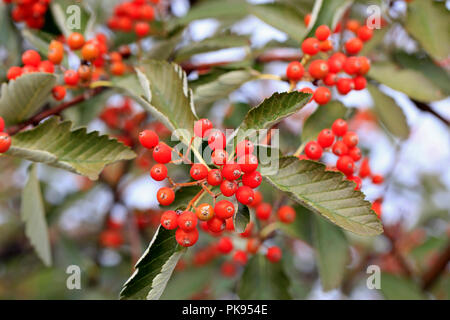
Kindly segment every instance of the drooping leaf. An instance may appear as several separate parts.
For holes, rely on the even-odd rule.
[[[28,118],[36,113],[43,105],[49,97],[52,89],[56,81],[56,76],[48,73],[32,73],[23,75],[14,80],[2,84],[0,100],[0,116],[3,117],[6,124],[10,125],[18,123]]]
[[[239,47],[245,47],[249,45],[249,40],[247,36],[228,34],[223,35],[216,35],[210,38],[207,38],[198,42],[194,42],[187,45],[181,48],[176,52],[175,57],[175,62],[179,62],[184,61],[196,54],[204,53],[223,49]]]
[[[279,170],[273,174],[264,176],[265,179],[277,189],[286,193],[295,201],[306,207],[312,211],[325,217],[337,225],[349,231],[362,235],[370,236],[377,235],[383,232],[382,226],[375,213],[371,208],[370,202],[366,201],[362,192],[354,190],[355,186],[353,182],[346,180],[342,173],[331,171],[327,171],[325,165],[318,162],[307,160],[300,160],[296,157],[291,156],[279,159]]]
[[[371,95],[374,102],[373,106],[376,114],[386,129],[390,132],[397,137],[401,139],[407,139],[409,135],[409,127],[405,116],[401,108],[396,104],[395,100],[388,96],[382,92],[375,86],[369,83],[368,83],[367,87]]]
[[[315,112],[307,118],[304,124],[302,132],[301,137],[302,142],[306,142],[316,138],[320,131],[326,128],[330,128],[334,121],[339,118],[344,118],[348,110],[340,101],[334,100],[323,106],[319,106]]]
[[[302,108],[306,104],[308,103],[311,96],[310,94],[295,91],[293,92],[289,92],[275,93],[270,97],[266,99],[260,104],[248,112],[241,125],[240,129],[253,129],[257,130],[262,129],[266,129],[270,127],[285,118],[293,114]]]
[[[344,233],[340,228],[319,216],[315,215],[314,222],[314,247],[316,251],[316,255],[321,284],[325,292],[326,291],[339,287],[341,284],[345,274],[346,266],[349,261],[349,247],[347,239]]]
[[[195,103],[198,105],[205,105],[212,102],[225,98],[231,93],[239,88],[245,83],[249,81],[257,79],[257,72],[253,70],[237,70],[235,71],[231,71],[223,74],[213,81],[196,87],[194,95],[195,99]]]
[[[397,67],[394,63],[385,62],[383,63],[373,63],[368,74],[369,77],[393,89],[404,93],[413,99],[424,102],[429,102],[439,100],[445,98],[441,89],[433,84],[434,83],[418,71],[411,69],[404,69]]]
[[[252,257],[247,264],[241,279],[239,282],[238,293],[239,297],[244,300],[287,300],[292,298],[289,292],[290,281],[284,271],[281,261],[277,263],[271,263],[264,255],[257,254]]]
[[[268,3],[249,6],[249,12],[261,20],[277,29],[286,33],[290,37],[298,42],[302,41],[306,29],[303,20],[303,16],[299,13],[295,7],[286,4],[275,2],[277,3]]]
[[[426,299],[426,298],[417,285],[411,280],[395,275],[387,273],[381,273],[381,291],[385,298],[389,300],[422,300]]]
[[[449,57],[450,53],[450,40],[448,35],[450,28],[450,13],[446,6],[445,2],[431,1],[411,1],[408,5],[407,17],[404,25],[409,34],[416,39],[429,54],[436,60],[440,61]]]
[[[250,215],[249,208],[246,206],[239,203],[238,209],[233,218],[234,227],[236,232],[240,233],[244,232],[247,225],[250,221]]]
[[[132,150],[116,140],[110,138],[106,135],[100,136],[97,131],[87,133],[86,128],[80,128],[72,131],[70,121],[60,122],[57,117],[52,117],[31,130],[20,132],[12,137],[12,146],[6,154],[36,162],[40,162],[86,176],[93,180],[97,179],[99,174],[106,165],[122,160],[127,160],[135,158],[135,154]]]
[[[48,232],[47,223],[45,217],[45,210],[38,178],[37,177],[37,171],[36,164],[32,164],[28,176],[28,180],[22,192],[21,213],[21,218],[25,225],[25,234],[34,248],[37,254],[46,266],[50,266],[52,262],[50,243]]]
[[[311,15],[311,19],[307,29],[307,34],[305,38],[308,37],[314,36],[315,29],[319,26],[324,24],[329,26],[331,30],[334,30],[336,26],[341,19],[346,10],[353,4],[353,0],[336,0],[332,1],[322,0],[317,0],[314,5],[313,10]]]
[[[175,239],[175,230],[166,230],[160,226],[156,232],[151,242],[135,266],[135,271],[131,277],[125,283],[120,294],[120,299],[137,299],[158,300],[162,294],[171,275],[178,261],[185,251],[183,247],[179,246]]]
[[[74,0],[52,0],[50,6],[51,10],[56,23],[62,33],[67,37],[73,32],[78,32],[86,36],[92,29],[95,18],[94,14],[89,10],[89,8],[82,3],[78,1]]]

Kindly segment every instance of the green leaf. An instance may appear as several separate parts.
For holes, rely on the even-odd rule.
[[[127,81],[120,80],[114,84],[126,90],[139,101],[142,103],[143,107],[162,122],[167,127],[172,131],[179,129],[178,136],[183,143],[188,144],[193,135],[193,128],[196,117],[194,107],[192,91],[188,88],[186,74],[179,65],[163,61],[153,60],[149,60],[142,63],[137,71],[137,75],[130,76]]]
[[[223,35],[216,35],[198,42],[193,42],[181,48],[176,52],[175,57],[175,62],[179,62],[187,60],[196,54],[204,53],[224,49],[239,47],[245,47],[250,45],[248,37],[239,35],[229,34]]]
[[[180,28],[180,29],[172,34],[169,38],[160,40],[155,42],[149,50],[144,53],[144,55],[147,59],[151,59],[168,60],[172,56],[174,51],[176,47],[180,42],[182,38],[184,28]]]
[[[450,41],[449,37],[450,23],[450,12],[446,7],[446,3],[441,1],[441,2],[429,0],[430,1],[411,1],[408,5],[408,10],[406,20],[404,26],[411,36],[415,38],[430,55],[436,60],[440,61],[449,57],[450,53]]]
[[[321,283],[325,292],[339,287],[343,281],[347,264],[349,261],[349,245],[346,237],[342,229],[332,224],[325,219],[315,215],[314,224],[314,247],[316,250],[316,255]]]
[[[303,20],[303,15],[298,12],[295,7],[286,4],[278,3],[268,3],[264,4],[249,6],[249,12],[264,22],[285,33],[298,42],[302,41],[306,29]]]
[[[7,70],[9,67],[20,63],[20,51],[21,45],[19,36],[17,30],[14,25],[7,6],[3,1],[0,5],[0,49],[5,49],[6,51],[2,55],[0,69],[0,80],[3,72],[6,75]]]
[[[29,171],[28,180],[22,192],[21,214],[21,218],[25,225],[25,233],[35,250],[37,254],[46,266],[50,266],[52,263],[51,251],[47,225],[45,217],[45,210],[38,178],[37,177],[37,171],[36,164],[32,164]]]
[[[321,25],[328,25],[332,31],[336,26],[341,19],[346,10],[350,7],[354,0],[335,0],[331,1],[323,0],[316,0],[311,16],[311,20],[307,29],[307,34],[304,38],[313,36],[316,28]]]
[[[131,277],[125,283],[120,294],[120,299],[140,299],[157,300],[162,294],[167,284],[178,261],[185,251],[183,247],[179,246],[175,239],[175,230],[166,230],[160,226],[154,236],[148,247],[135,266],[135,271]]]
[[[381,291],[385,298],[389,300],[425,300],[426,298],[419,288],[417,284],[408,279],[402,277],[387,273],[381,273]]]
[[[289,290],[290,282],[283,268],[281,261],[277,263],[271,263],[264,255],[257,254],[252,257],[245,267],[241,280],[239,281],[238,294],[241,300],[285,300],[292,299]]]
[[[127,160],[135,158],[135,154],[132,150],[116,140],[110,138],[106,135],[100,136],[97,131],[87,133],[86,128],[81,128],[74,130],[71,129],[71,122],[68,121],[60,122],[57,117],[52,117],[31,130],[20,132],[12,137],[12,146],[6,154],[36,162],[40,162],[86,176],[91,179],[95,180],[106,165],[122,160]]]
[[[93,25],[95,18],[94,14],[84,5],[80,2],[75,0],[53,0],[50,5],[50,8],[56,23],[63,35],[67,37],[73,32],[78,32],[86,36],[92,31]]]
[[[302,142],[306,142],[316,138],[320,131],[326,128],[330,128],[334,121],[339,118],[344,118],[348,110],[340,101],[334,100],[323,106],[319,106],[315,112],[307,118],[304,124],[301,137]]]
[[[296,217],[293,223],[287,224],[280,222],[278,225],[281,230],[289,236],[297,238],[311,245],[312,243],[312,222],[314,215],[311,211],[304,207],[297,204],[294,208],[296,212]]]
[[[250,221],[250,215],[249,208],[246,206],[239,203],[238,209],[236,213],[233,218],[233,221],[235,229],[236,233],[240,233],[244,232],[247,225]]]
[[[405,116],[401,108],[396,104],[395,100],[388,96],[382,92],[375,86],[369,83],[368,82],[367,87],[374,101],[374,109],[377,116],[387,130],[397,137],[401,139],[407,139],[409,136],[409,127]]]
[[[277,189],[286,193],[294,200],[312,211],[325,217],[337,225],[347,230],[360,235],[371,236],[377,235],[383,232],[382,226],[375,213],[371,208],[371,203],[365,200],[362,192],[354,190],[355,186],[354,182],[347,180],[341,172],[327,171],[325,165],[321,163],[308,160],[300,160],[294,156],[279,158],[279,170],[275,174],[269,175],[265,175],[264,178]]]
[[[418,71],[411,69],[404,69],[397,67],[394,63],[385,62],[383,63],[373,63],[368,74],[369,77],[393,89],[404,93],[413,99],[424,102],[428,102],[445,99],[445,97],[441,89],[434,85],[435,84]]]
[[[270,97],[266,99],[260,104],[249,111],[241,125],[241,129],[256,129],[254,130],[266,129],[279,122],[283,119],[293,114],[299,110],[310,101],[311,94],[296,91],[292,92],[275,93]]]
[[[48,73],[32,73],[23,75],[14,80],[2,84],[0,100],[0,116],[3,117],[6,124],[10,125],[18,123],[28,118],[36,113],[43,105],[49,97],[52,89],[56,81],[56,76]]]
[[[229,94],[241,87],[245,83],[257,79],[258,72],[252,70],[238,70],[234,71],[231,71],[223,74],[213,81],[196,87],[194,95],[195,99],[195,103],[198,105],[205,105],[212,102],[228,97]]]

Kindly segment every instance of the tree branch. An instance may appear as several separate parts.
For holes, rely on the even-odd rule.
[[[445,270],[450,260],[450,241],[445,249],[437,259],[433,266],[423,275],[422,280],[422,288],[425,290],[431,288],[432,286],[437,280],[440,276]]]
[[[413,103],[415,104],[418,109],[422,111],[427,112],[433,115],[444,123],[445,125],[450,126],[450,121],[447,119],[446,119],[434,110],[427,104],[410,98]]]

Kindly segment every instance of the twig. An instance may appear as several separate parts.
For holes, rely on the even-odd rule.
[[[410,100],[415,104],[418,109],[422,111],[427,112],[433,115],[444,123],[445,125],[450,126],[450,121],[447,119],[446,119],[434,110],[427,104],[413,99]]]

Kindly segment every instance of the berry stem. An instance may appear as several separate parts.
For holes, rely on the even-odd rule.
[[[304,141],[298,148],[293,155],[297,157],[302,153],[305,147],[306,143]]]

